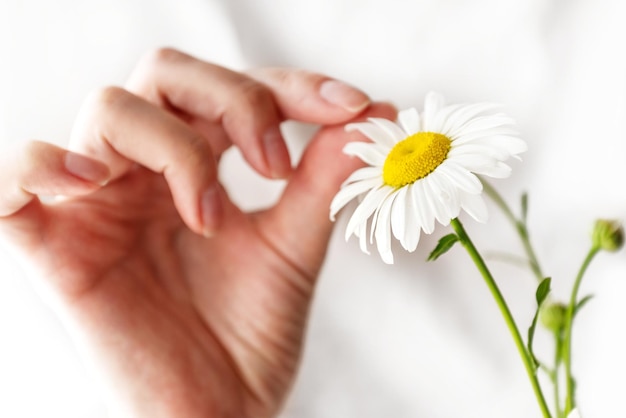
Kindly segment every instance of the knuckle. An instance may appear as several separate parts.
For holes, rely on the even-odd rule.
[[[202,137],[193,133],[188,140],[189,144],[189,148],[190,154],[200,159],[206,159],[210,152],[210,148],[208,142]]]
[[[181,158],[181,162],[183,166],[205,166],[212,157],[210,146],[206,139],[196,134],[191,134],[186,141],[187,145]]]
[[[277,80],[278,84],[282,88],[288,89],[295,86],[301,84],[302,80],[313,80],[318,78],[313,74],[307,71],[302,69],[297,69],[279,68],[274,70],[274,73]]]
[[[42,168],[50,162],[50,161],[55,159],[54,156],[56,148],[49,144],[42,141],[35,140],[31,140],[22,144],[19,149],[19,153],[17,157],[17,163],[21,168],[18,172],[18,182],[23,183],[30,174],[32,169],[36,167]]]
[[[108,113],[120,108],[124,108],[129,102],[132,96],[129,92],[119,87],[113,86],[108,86],[106,87],[100,88],[92,92],[90,96],[88,97],[86,107],[91,109],[93,113],[97,114]]]
[[[119,102],[124,100],[128,96],[128,92],[123,89],[119,87],[113,86],[107,86],[93,91],[90,98],[92,102],[101,106],[108,107],[112,105],[115,105]]]
[[[273,96],[269,89],[263,84],[251,79],[247,79],[239,85],[238,93],[235,96],[236,101],[238,101],[240,106],[242,106],[252,111],[257,111],[265,108],[273,103]]]
[[[167,47],[161,47],[149,51],[140,58],[129,78],[126,84],[129,90],[147,99],[160,105],[164,105],[166,101],[163,100],[160,84],[165,80],[172,79],[172,73],[180,70],[176,68],[194,61],[193,57],[173,48]]]
[[[139,66],[146,68],[149,70],[157,68],[165,64],[179,61],[187,57],[185,54],[173,48],[169,47],[161,47],[152,50],[148,52],[141,58],[139,62]]]
[[[310,86],[310,85],[315,86],[321,83],[329,77],[324,76],[324,75],[299,68],[289,68],[278,67],[274,68],[268,68],[266,71],[266,76],[272,86],[273,86],[277,89],[288,92],[293,91],[297,92],[302,91],[303,87]]]
[[[42,141],[36,140],[30,140],[22,144],[20,152],[21,158],[21,162],[27,166],[32,166],[34,163],[35,165],[44,157],[49,157],[57,148],[51,144]]]

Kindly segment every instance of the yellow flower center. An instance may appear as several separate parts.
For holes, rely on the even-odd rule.
[[[451,140],[446,136],[438,133],[428,132],[418,132],[397,143],[388,154],[383,167],[383,179],[386,185],[398,188],[413,183],[418,180],[425,177],[439,166],[446,158],[451,147]]]

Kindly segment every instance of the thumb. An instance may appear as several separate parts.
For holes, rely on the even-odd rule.
[[[44,205],[39,201],[40,196],[58,196],[75,197],[89,194],[99,189],[109,179],[110,171],[106,165],[89,157],[66,150],[52,144],[39,141],[31,141],[24,143],[16,152],[10,152],[0,156],[0,233],[13,243],[31,250],[42,241],[43,231]]]
[[[324,127],[315,136],[307,148],[298,167],[292,176],[279,202],[271,209],[260,215],[259,226],[280,252],[312,279],[316,277],[324,258],[332,229],[332,223],[329,218],[330,202],[339,189],[341,184],[349,175],[363,164],[359,159],[345,155],[342,151],[344,146],[349,142],[363,140],[361,134],[354,132],[346,132],[343,125]],[[358,118],[375,117],[394,119],[397,111],[391,105],[378,103],[373,105]]]

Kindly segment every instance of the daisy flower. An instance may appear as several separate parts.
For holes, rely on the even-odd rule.
[[[365,122],[349,124],[345,129],[359,131],[374,142],[351,142],[344,147],[345,154],[358,157],[368,165],[351,174],[331,203],[330,216],[333,221],[337,213],[354,198],[360,201],[349,220],[345,233],[346,241],[353,233],[359,240],[361,249],[368,254],[367,244],[376,240],[377,248],[384,262],[392,265],[391,236],[395,237],[408,252],[416,250],[421,231],[430,235],[434,230],[436,221],[445,226],[463,210],[480,223],[487,220],[486,206],[481,195],[482,185],[477,175],[505,179],[512,169],[503,162],[525,151],[528,147],[517,135],[512,119],[501,113],[494,113],[498,106],[486,103],[446,106],[441,95],[430,92],[426,97],[422,114],[413,108],[399,112],[397,122],[379,118],[370,118]]]

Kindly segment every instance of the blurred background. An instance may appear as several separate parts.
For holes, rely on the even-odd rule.
[[[554,296],[565,300],[577,270],[589,246],[589,233],[595,217],[626,219],[626,55],[624,51],[626,4],[619,0],[479,0],[471,2],[456,0],[319,0],[313,3],[284,0],[55,0],[1,0],[0,5],[0,154],[23,141],[37,139],[66,145],[75,115],[87,93],[104,85],[121,85],[143,53],[167,45],[236,70],[259,66],[294,66],[325,73],[361,87],[375,99],[392,101],[400,107],[421,106],[426,91],[438,90],[452,102],[497,101],[514,117],[529,148],[521,163],[513,162],[513,177],[493,184],[513,203],[524,190],[530,192],[530,228],[544,271],[553,277]],[[493,300],[464,253],[457,247],[434,265],[424,261],[439,237],[449,232],[444,226],[422,241],[414,254],[398,254],[395,266],[385,266],[376,255],[361,254],[355,241],[343,242],[343,217],[335,234],[314,303],[302,369],[283,417],[426,417],[526,418],[540,416],[521,363]],[[99,418],[107,416],[94,383],[59,321],[31,287],[21,267],[0,246],[0,417],[15,418],[30,417]],[[626,254],[599,255],[580,291],[595,296],[578,317],[574,333],[574,365],[582,413],[585,418],[619,416],[625,389]],[[250,210],[273,203],[283,184],[259,179],[247,168],[234,149],[221,161],[221,174],[232,198]],[[534,312],[535,281],[526,271],[493,259],[493,269],[524,335]],[[506,248],[519,253],[519,243],[501,215],[490,205],[492,216],[487,226],[465,222],[477,245],[487,252]],[[285,129],[292,152],[297,156],[316,127],[287,123]],[[551,344],[546,332],[537,336],[540,356],[551,359]]]

